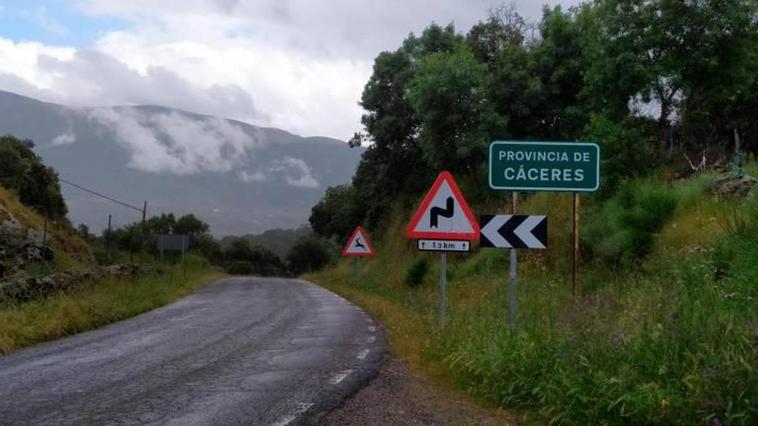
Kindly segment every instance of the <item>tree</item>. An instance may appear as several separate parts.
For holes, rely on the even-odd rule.
[[[581,31],[574,12],[565,13],[559,6],[552,9],[545,8],[539,26],[539,37],[529,45],[514,43],[508,44],[499,50],[494,60],[488,91],[495,110],[507,120],[507,132],[509,137],[520,139],[546,139],[573,140],[579,137],[589,117],[578,98],[583,89],[584,54],[581,44]]]
[[[616,115],[627,112],[628,105],[651,104],[657,109],[660,147],[664,147],[670,127],[676,124],[686,124],[682,132],[696,145],[730,138],[731,132],[725,131],[723,123],[714,122],[719,110],[729,106],[751,87],[756,77],[756,44],[757,8],[754,0],[657,1],[653,0],[597,0],[593,8],[585,7],[585,21],[590,23],[585,41],[590,60],[586,79],[591,93],[586,97],[596,101],[604,98]],[[702,130],[695,131],[701,123],[716,124],[715,135]]]
[[[320,269],[328,264],[331,260],[328,248],[326,242],[314,237],[308,237],[298,240],[287,255],[286,261],[289,271],[295,275],[299,275],[306,272],[311,272]]]
[[[309,218],[309,222],[314,232],[323,237],[328,239],[335,238],[338,240],[342,240],[346,238],[358,222],[353,212],[353,205],[354,189],[349,185],[341,185],[327,188],[324,196],[311,210],[311,214]]]
[[[516,11],[514,4],[508,6],[504,5],[491,9],[487,20],[474,25],[466,36],[466,43],[479,62],[487,65],[489,69],[494,69],[497,58],[502,51],[517,46],[522,46],[525,40],[526,22]]]
[[[485,80],[486,68],[478,63],[472,52],[462,45],[452,52],[440,52],[429,55],[421,63],[410,85],[408,96],[415,111],[421,122],[421,145],[425,161],[435,170],[464,171],[470,173],[478,169],[484,162],[486,148],[492,129],[498,121],[485,94]]]
[[[57,173],[51,168],[44,165],[40,157],[33,152],[34,144],[29,140],[20,140],[12,136],[1,136],[0,141],[0,185],[13,190],[17,192],[20,201],[25,205],[33,208],[50,219],[57,220],[65,219],[68,209],[62,196]]]
[[[444,27],[432,23],[418,37],[412,34],[405,39],[400,48],[393,52],[382,52],[375,60],[372,74],[363,91],[361,103],[366,112],[361,118],[366,132],[358,135],[352,142],[370,142],[353,179],[353,206],[354,223],[362,222],[374,227],[386,215],[390,204],[398,192],[420,190],[432,175],[424,161],[418,137],[420,122],[407,96],[410,82],[418,66],[426,56],[439,52],[450,52],[462,43],[462,37],[456,33],[452,24]]]
[[[196,236],[204,234],[208,232],[210,228],[210,226],[196,217],[192,214],[188,214],[177,219],[174,228],[174,233],[180,235],[185,235]]]
[[[174,229],[176,225],[176,221],[175,217],[173,213],[163,213],[160,215],[149,218],[146,222],[146,227],[149,234],[156,235],[170,235],[174,233]]]
[[[238,238],[231,243],[224,251],[224,256],[227,272],[237,274],[253,274],[263,276],[268,276],[285,275],[286,269],[280,258],[272,252],[261,246],[253,246],[245,238]]]

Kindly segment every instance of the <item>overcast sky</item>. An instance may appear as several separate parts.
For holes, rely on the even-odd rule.
[[[320,135],[346,139],[360,129],[361,108],[357,105],[364,85],[370,75],[373,58],[382,50],[394,50],[410,32],[418,33],[432,21],[442,24],[454,22],[459,31],[467,31],[474,23],[486,17],[489,7],[503,3],[489,0],[87,0],[0,0],[0,89],[52,102],[86,106],[156,104],[242,120],[253,124],[276,127],[307,136]],[[537,21],[543,1],[519,0],[514,2],[520,14]],[[575,5],[578,0],[550,0],[547,4]]]

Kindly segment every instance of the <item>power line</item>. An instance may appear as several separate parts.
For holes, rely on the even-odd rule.
[[[66,180],[59,177],[59,181],[67,184],[89,193],[108,200],[139,212],[142,213],[144,212],[142,208],[135,207],[127,203],[108,196],[97,192],[93,190],[86,188],[80,185]]]

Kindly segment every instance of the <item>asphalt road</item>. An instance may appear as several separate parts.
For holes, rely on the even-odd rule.
[[[374,376],[384,357],[386,344],[383,335],[365,313],[335,294],[302,280],[232,278],[222,280],[178,302],[131,319],[64,339],[35,346],[0,358],[0,425],[141,424],[205,425],[246,424],[277,426],[314,423]]]

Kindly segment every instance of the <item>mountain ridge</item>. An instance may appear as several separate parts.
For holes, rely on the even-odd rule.
[[[137,205],[148,199],[148,215],[170,212],[181,214],[193,213],[210,223],[215,235],[250,234],[276,228],[295,228],[306,222],[311,206],[319,200],[326,187],[350,182],[363,150],[350,148],[346,143],[334,138],[316,136],[302,137],[282,129],[256,126],[243,121],[212,116],[156,105],[73,107],[43,101],[0,90],[0,133],[33,140],[36,152],[65,179]],[[124,224],[138,219],[118,208],[65,184],[63,190],[73,223],[85,223],[95,230],[104,228],[108,214],[114,214],[115,224]]]

